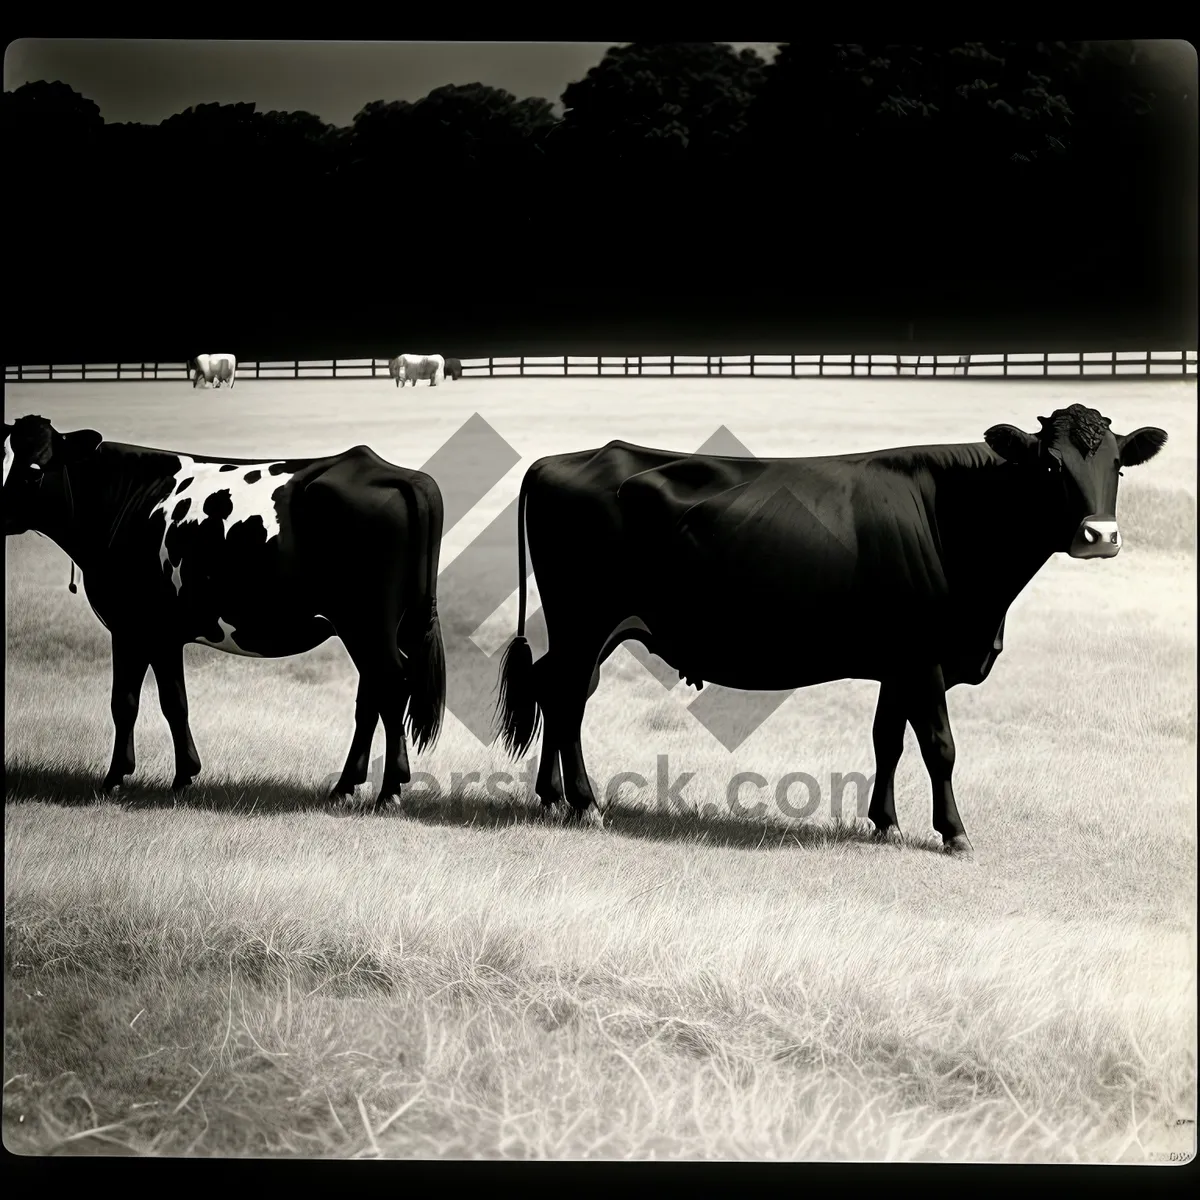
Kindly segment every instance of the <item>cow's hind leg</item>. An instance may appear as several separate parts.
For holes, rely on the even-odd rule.
[[[149,653],[138,639],[125,636],[114,636],[112,643],[113,672],[110,710],[114,724],[114,748],[109,770],[103,781],[103,787],[107,792],[118,789],[135,768],[134,731],[139,711],[141,691],[149,664]]]
[[[558,790],[571,806],[572,814],[586,824],[603,828],[602,808],[586,769],[581,742],[582,721],[587,702],[599,687],[600,667],[629,633],[628,623],[589,618],[574,628],[575,638],[565,644],[561,633],[553,649],[537,665],[544,665],[542,677],[537,682],[543,717],[543,756],[540,768],[538,793],[546,805],[550,787],[543,791],[542,784],[556,783]]]
[[[346,801],[353,797],[355,788],[368,780],[369,757],[374,735],[379,719],[379,713],[373,697],[364,677],[360,675],[355,708],[355,728],[349,752],[342,773],[331,792],[330,799]]]
[[[376,632],[343,639],[352,660],[360,673],[360,688],[366,688],[365,701],[373,704],[384,725],[385,737],[384,772],[375,802],[376,807],[399,802],[400,788],[411,779],[403,721],[408,695],[407,680],[396,639],[397,619],[386,618],[372,622]]]
[[[592,649],[576,644],[555,663],[551,685],[553,698],[543,711],[549,737],[557,744],[560,761],[563,795],[571,806],[572,814],[585,824],[603,828],[602,812],[587,772],[581,744],[582,721],[594,674],[597,668],[599,645]]]
[[[891,682],[884,682],[881,687],[872,731],[876,766],[875,778],[867,816],[875,827],[876,837],[898,843],[902,841],[894,800],[894,775],[902,754],[906,716],[903,694],[899,686]]]
[[[908,718],[913,728],[931,781],[933,794],[933,827],[942,837],[945,851],[957,854],[970,854],[973,849],[957,810],[952,783],[956,752],[948,714],[944,676],[939,665],[920,672],[914,679],[908,695]]]
[[[175,761],[175,775],[171,789],[177,793],[185,789],[200,772],[201,764],[190,730],[182,644],[160,647],[152,654],[151,665],[155,676],[161,709],[166,720],[172,737]]]
[[[554,735],[554,727],[551,719],[547,714],[546,698],[550,697],[549,711],[554,712],[553,696],[550,692],[553,677],[551,655],[547,652],[533,666],[535,694],[543,713],[541,754],[535,785],[535,794],[539,797],[544,811],[551,808],[564,798],[563,784],[557,740]]]

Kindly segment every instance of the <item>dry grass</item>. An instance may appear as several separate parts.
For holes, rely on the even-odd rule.
[[[1119,429],[1159,423],[1173,439],[1155,464],[1126,473],[1120,509],[1127,550],[1111,564],[1051,563],[1012,607],[1003,657],[985,686],[953,693],[960,804],[978,856],[967,864],[934,853],[926,779],[911,739],[897,781],[904,850],[874,846],[856,822],[853,786],[836,821],[828,789],[833,772],[870,774],[873,685],[850,682],[799,692],[731,755],[686,713],[690,689],[664,690],[624,651],[611,659],[584,726],[589,768],[602,785],[620,771],[640,772],[647,786],[625,785],[603,835],[537,819],[523,788],[528,763],[510,764],[449,717],[442,743],[413,766],[435,777],[395,815],[337,817],[323,810],[319,783],[339,767],[350,733],[355,677],[338,643],[281,663],[240,660],[188,648],[193,723],[206,772],[184,804],[169,800],[170,744],[150,686],[142,703],[137,783],[119,804],[92,799],[110,747],[107,633],[66,585],[67,559],[49,543],[28,537],[7,542],[5,1145],[16,1152],[351,1156],[852,1158],[1144,1162],[1192,1156],[1196,1114],[1195,387],[1168,383],[1048,385],[702,382],[462,383],[427,396],[329,384],[246,385],[196,402],[168,387],[10,387],[5,417],[41,410],[64,429],[89,424],[113,438],[235,454],[308,453],[365,440],[394,460],[418,465],[476,408],[523,453],[522,463],[446,538],[446,563],[514,496],[523,469],[535,455],[621,437],[690,448],[732,412],[749,449],[796,454],[972,437],[1000,419],[1023,424],[1074,398],[1099,405]],[[778,779],[801,770],[823,788],[808,820],[791,818],[772,801]],[[759,771],[769,787],[741,793],[749,813],[730,812],[725,786],[736,771]],[[674,809],[660,802],[658,772],[694,774]],[[511,601],[489,624],[512,631]]]

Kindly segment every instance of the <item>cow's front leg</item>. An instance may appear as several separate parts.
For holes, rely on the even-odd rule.
[[[113,672],[111,699],[111,711],[114,724],[114,748],[110,767],[102,785],[105,791],[116,791],[135,768],[134,731],[139,710],[141,690],[149,664],[149,653],[140,640],[126,635],[114,635],[112,646]]]
[[[188,701],[185,682],[182,644],[175,644],[156,649],[151,660],[158,691],[161,709],[166,720],[173,740],[175,763],[175,775],[171,789],[177,793],[186,788],[200,771],[201,765],[190,729],[188,717]]]
[[[944,677],[940,665],[919,672],[914,678],[909,691],[908,718],[914,730],[932,784],[933,827],[941,836],[947,853],[971,854],[972,846],[958,813],[952,783],[956,752],[948,715]]]
[[[886,681],[881,685],[872,731],[876,770],[867,817],[874,825],[877,838],[896,843],[903,842],[895,807],[894,794],[894,776],[903,751],[904,734],[906,719],[902,690],[894,682]]]

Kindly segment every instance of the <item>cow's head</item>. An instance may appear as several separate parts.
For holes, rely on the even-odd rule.
[[[82,461],[94,454],[103,439],[99,433],[90,429],[78,430],[63,434],[54,429],[49,420],[41,416],[27,415],[4,427],[3,492],[6,535],[24,533],[33,526],[42,485],[47,477],[64,468]]]
[[[1032,486],[1041,491],[1046,511],[1059,516],[1052,531],[1054,548],[1076,558],[1111,558],[1118,554],[1122,544],[1115,513],[1120,468],[1140,465],[1154,457],[1167,441],[1167,433],[1155,427],[1141,427],[1126,435],[1113,433],[1110,419],[1078,403],[1038,419],[1042,427],[1035,436],[1009,424],[993,426],[984,435],[990,449],[1028,474]]]

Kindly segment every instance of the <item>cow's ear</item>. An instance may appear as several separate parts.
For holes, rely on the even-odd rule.
[[[1142,427],[1127,435],[1117,435],[1117,441],[1121,464],[1130,467],[1142,464],[1154,457],[1166,443],[1168,435],[1163,430],[1153,427]]]
[[[993,451],[1009,462],[1020,463],[1027,461],[1036,453],[1038,442],[1036,437],[1012,425],[1002,424],[989,428],[984,435],[985,442]]]
[[[70,466],[88,457],[97,450],[103,439],[100,433],[91,429],[82,429],[60,435],[55,441],[53,457],[53,466]]]

